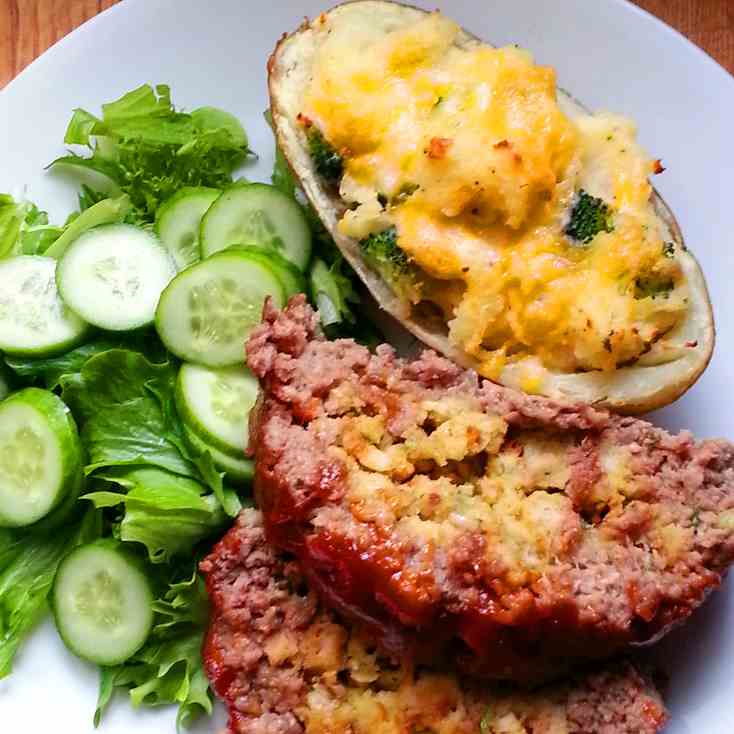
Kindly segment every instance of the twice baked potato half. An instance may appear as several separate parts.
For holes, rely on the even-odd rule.
[[[343,253],[380,305],[424,343],[500,384],[558,399],[598,403],[622,413],[642,413],[671,403],[695,382],[708,364],[714,345],[714,323],[705,281],[698,263],[686,247],[673,214],[648,180],[663,168],[637,145],[633,123],[612,114],[591,114],[556,85],[553,69],[535,65],[530,55],[516,47],[497,49],[483,43],[440,14],[381,0],[361,0],[336,7],[281,39],[268,63],[271,110],[278,143],[307,197]]]

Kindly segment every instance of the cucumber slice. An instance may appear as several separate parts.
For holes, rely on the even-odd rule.
[[[234,185],[224,191],[202,219],[200,237],[202,254],[204,258],[233,245],[249,244],[273,248],[302,271],[306,269],[310,258],[312,245],[310,228],[301,207],[293,200],[272,186],[264,184]]]
[[[140,228],[125,224],[112,224],[98,227],[83,234],[71,244],[59,262],[57,269],[57,284],[62,298],[71,309],[92,324],[110,331],[129,331],[152,323],[161,293],[177,272],[169,254],[154,235]]]
[[[244,344],[252,329],[260,322],[263,305],[269,295],[279,309],[283,306],[285,299],[282,285],[272,269],[246,254],[235,251],[227,251],[216,255],[181,272],[169,285],[162,294],[156,314],[156,329],[165,346],[182,360],[212,367],[230,366],[244,362]]]
[[[176,393],[176,403],[178,411],[185,423],[208,444],[237,458],[242,458],[247,443],[248,421],[250,411],[257,397],[259,385],[253,374],[245,366],[216,370],[192,364],[184,364],[179,371]]]
[[[251,245],[236,245],[229,249],[240,251],[244,252],[263,262],[275,271],[281,282],[285,291],[286,299],[292,295],[306,291],[306,280],[303,273],[292,263],[280,255],[274,248]]]
[[[56,262],[53,258],[44,256],[18,256],[0,262],[0,349],[9,355],[36,357],[52,356],[69,350],[83,341],[89,330],[89,325],[64,305],[58,294],[55,277]]]
[[[222,194],[219,190],[206,187],[185,187],[168,199],[156,212],[155,231],[174,260],[179,271],[199,261],[200,257],[199,231],[202,218],[211,205]]]
[[[78,501],[85,483],[84,478],[83,467],[80,465],[77,475],[71,482],[71,486],[66,496],[57,507],[56,507],[47,515],[40,520],[29,526],[23,528],[24,532],[40,534],[45,533],[65,525],[78,515],[80,511],[80,504]]]
[[[79,657],[102,666],[117,665],[129,659],[145,642],[153,626],[153,594],[151,586],[138,560],[117,542],[108,539],[75,548],[59,564],[51,593],[51,603],[58,631],[67,648]]]
[[[243,455],[236,457],[219,450],[202,439],[185,425],[184,430],[184,438],[194,452],[200,454],[208,451],[211,455],[214,466],[219,471],[224,473],[227,480],[233,484],[249,483],[254,475],[254,462]]]
[[[0,527],[22,527],[31,525],[44,518],[67,499],[68,495],[78,491],[82,457],[82,451],[76,425],[66,405],[54,393],[36,388],[28,388],[15,393],[0,403]]]

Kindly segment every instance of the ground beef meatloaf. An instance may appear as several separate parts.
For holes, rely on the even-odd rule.
[[[215,691],[229,706],[229,733],[236,734],[434,734],[655,734],[667,719],[661,700],[648,680],[629,663],[616,663],[599,672],[582,675],[564,683],[525,693],[500,686],[492,693],[490,687],[435,668],[430,669],[384,657],[364,630],[343,624],[309,592],[299,566],[276,552],[266,540],[259,511],[244,510],[236,524],[202,564],[212,605],[211,622],[204,649],[205,665]]]
[[[251,418],[251,445],[256,457],[255,491],[271,541],[299,558],[311,585],[330,606],[372,627],[384,649],[394,652],[410,646],[417,659],[431,658],[444,643],[469,671],[497,679],[538,680],[563,672],[578,659],[609,656],[624,647],[653,640],[692,612],[719,583],[734,554],[734,447],[724,441],[695,442],[687,432],[674,437],[642,420],[617,416],[582,405],[563,405],[502,388],[428,351],[414,361],[399,360],[390,346],[379,346],[374,354],[350,340],[326,341],[319,333],[317,316],[300,296],[281,313],[269,307],[247,346],[248,364],[261,380],[262,393]]]

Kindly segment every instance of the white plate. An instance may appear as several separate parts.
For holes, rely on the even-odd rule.
[[[603,107],[632,116],[639,123],[641,140],[669,169],[655,183],[677,215],[689,246],[696,252],[707,275],[718,324],[718,344],[712,365],[690,393],[656,417],[671,429],[690,428],[700,436],[734,436],[734,407],[730,390],[734,359],[734,242],[732,236],[734,149],[731,138],[734,116],[734,79],[685,39],[650,16],[621,0],[458,0],[434,1],[419,5],[441,7],[475,33],[496,44],[517,43],[533,50],[538,60],[556,66],[559,83],[592,108]],[[43,172],[43,166],[62,152],[61,140],[72,108],[80,106],[91,110],[144,82],[166,82],[172,85],[174,102],[181,106],[216,105],[239,114],[261,159],[250,175],[266,180],[272,163],[272,138],[261,116],[266,104],[265,62],[279,35],[325,7],[319,0],[274,0],[270,2],[234,0],[128,0],[91,21],[51,49],[0,93],[0,191],[13,191],[26,184],[28,194],[60,219],[74,206],[74,193],[61,179]],[[734,616],[734,589],[731,584],[708,603],[691,625],[669,637],[662,649],[671,678],[668,699],[673,718],[667,734],[731,734],[734,730],[734,627],[726,625]],[[69,656],[47,623],[20,652],[12,677],[0,683],[0,728],[4,732],[90,732],[96,692],[96,671]],[[125,699],[118,699],[103,722],[102,734],[174,734],[173,710],[133,712]],[[195,731],[216,732],[216,723],[205,720]]]

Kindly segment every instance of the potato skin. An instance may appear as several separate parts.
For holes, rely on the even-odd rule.
[[[301,93],[308,83],[310,65],[318,44],[317,29],[327,21],[380,23],[405,17],[418,17],[426,11],[384,0],[357,0],[337,6],[312,21],[306,20],[296,31],[281,38],[268,62],[268,85],[275,132],[278,143],[296,179],[340,250],[358,274],[380,306],[394,317],[417,338],[464,367],[476,368],[480,365],[469,355],[449,342],[446,324],[427,319],[400,299],[380,275],[365,261],[357,241],[339,234],[336,223],[345,209],[337,194],[320,180],[309,157],[305,138],[296,121]],[[568,374],[546,371],[542,394],[555,399],[582,401],[600,405],[623,414],[642,414],[672,403],[694,384],[711,360],[715,339],[713,314],[704,277],[694,257],[685,249],[680,258],[690,286],[691,304],[687,317],[670,335],[669,355],[655,364],[638,363],[607,373],[595,372]],[[683,247],[681,231],[672,212],[655,190],[652,200],[659,215],[668,228],[671,239]],[[510,366],[503,371],[497,382],[522,390],[520,369]],[[570,109],[583,111],[583,106],[563,90],[558,90],[561,103]],[[457,43],[463,46],[475,45],[479,40],[465,31]]]

